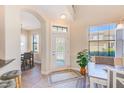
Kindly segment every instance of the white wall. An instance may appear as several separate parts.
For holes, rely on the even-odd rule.
[[[74,69],[79,69],[79,67],[77,63],[76,64],[77,58],[77,53],[83,50],[83,49],[87,49],[88,47],[88,37],[87,26],[82,26],[84,25],[78,22],[80,21],[75,22],[77,21],[73,22],[70,26],[70,31],[71,31],[70,35],[71,39],[70,37],[71,41],[70,40],[71,46],[70,44],[71,51],[71,60],[70,58],[71,62],[71,67]]]
[[[0,6],[0,59],[4,59],[5,57],[5,48],[4,50],[5,44],[5,40],[4,37],[5,39],[4,33],[5,35],[4,30],[4,6]]]
[[[4,23],[3,21],[4,25],[4,30],[5,38],[4,36],[5,42],[4,46],[5,45],[4,49],[5,51],[5,57],[4,59],[6,60],[15,58],[14,59],[16,60],[10,64],[10,66],[3,68],[0,70],[0,74],[1,74],[10,70],[16,69],[20,70],[20,29],[21,31],[20,27],[19,12],[18,8],[15,7],[17,6],[4,6]]]

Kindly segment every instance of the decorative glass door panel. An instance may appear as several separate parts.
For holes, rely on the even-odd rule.
[[[56,55],[56,60],[55,65],[58,67],[66,65],[65,64],[65,38],[61,37],[57,37],[55,42],[56,44],[55,43],[56,49],[56,54],[55,57]]]
[[[52,61],[52,65],[51,63],[52,68],[56,69],[54,70],[65,68],[69,66],[70,65],[70,61],[68,61],[69,59],[69,45],[67,37],[67,34],[61,34],[63,33],[59,34],[61,33],[57,34],[55,33],[53,34],[52,35],[52,44],[51,42],[52,46],[52,52],[51,50],[52,55],[51,57]]]

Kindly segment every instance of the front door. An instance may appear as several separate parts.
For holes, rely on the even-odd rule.
[[[70,66],[69,57],[69,41],[67,33],[52,33],[52,52],[51,50],[52,54],[52,70],[57,70],[66,68]]]

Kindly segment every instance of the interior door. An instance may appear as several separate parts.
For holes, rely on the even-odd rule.
[[[70,66],[69,59],[69,43],[68,38],[66,33],[53,33],[52,36],[52,68],[55,70],[66,68]]]

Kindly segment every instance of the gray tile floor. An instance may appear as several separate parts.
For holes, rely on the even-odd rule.
[[[81,77],[80,74],[72,70],[66,71],[68,70],[62,71],[60,71],[54,72],[48,75],[41,75],[40,70],[41,72],[40,67],[40,65],[39,64],[35,64],[35,67],[33,69],[26,71],[25,70],[22,74],[22,88],[85,88],[89,86],[87,77],[85,76],[86,77]]]

